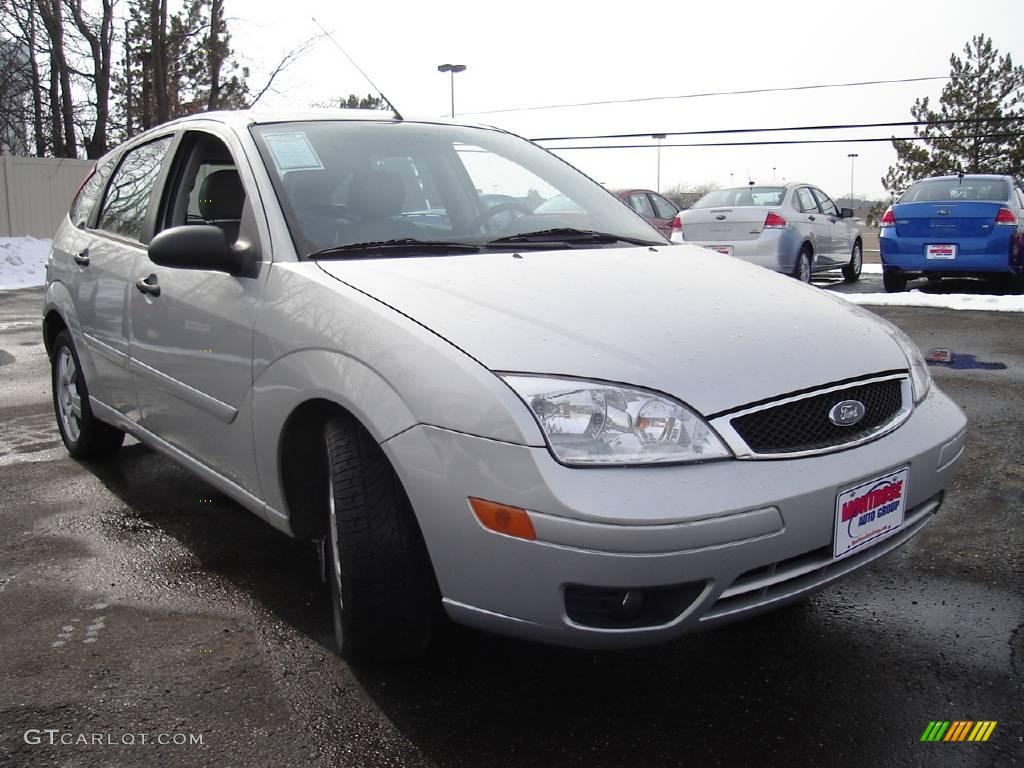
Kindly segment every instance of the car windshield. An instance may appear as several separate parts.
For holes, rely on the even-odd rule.
[[[746,187],[720,189],[710,192],[696,202],[691,208],[716,208],[746,206],[755,206],[772,207],[781,205],[785,195],[785,187],[771,187],[745,186]]]
[[[917,182],[910,186],[898,201],[902,203],[929,202],[979,201],[1004,202],[1009,198],[1009,185],[1005,180],[988,178],[976,178],[966,177],[959,179],[954,177],[946,179],[930,179]]]
[[[444,255],[444,242],[485,247],[493,241],[536,233],[542,242],[582,243],[581,233],[598,232],[611,237],[585,240],[590,248],[597,244],[666,243],[661,235],[611,194],[560,159],[525,140],[496,130],[426,123],[337,120],[257,125],[252,129],[276,189],[298,250],[305,256],[330,251],[339,258],[357,254],[361,245],[388,246],[387,256],[415,254],[415,241],[430,243],[429,253]]]

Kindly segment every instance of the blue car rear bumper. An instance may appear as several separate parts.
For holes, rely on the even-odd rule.
[[[880,235],[880,252],[884,267],[914,273],[970,274],[975,273],[1015,273],[1021,271],[1021,254],[1019,246],[1015,249],[1016,228],[1000,228],[985,237],[962,238],[947,240],[928,238],[900,237],[891,229],[882,231]],[[927,245],[940,244],[956,244],[956,254],[954,259],[927,259]]]

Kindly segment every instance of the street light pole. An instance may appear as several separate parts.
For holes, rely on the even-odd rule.
[[[847,155],[851,162],[851,170],[850,193],[850,205],[851,209],[854,208],[854,203],[853,199],[854,191],[854,161],[859,155],[856,153],[851,153]]]
[[[667,135],[663,133],[658,133],[656,134],[652,134],[652,138],[657,139],[657,174],[656,191],[660,194],[660,170],[661,162],[660,158],[661,152],[661,142]]]
[[[446,73],[444,72],[450,73],[451,112],[451,116],[453,119],[455,115],[454,98],[454,75],[466,70],[466,65],[458,64],[442,64],[437,67],[438,72]]]

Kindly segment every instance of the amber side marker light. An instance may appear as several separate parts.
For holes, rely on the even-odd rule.
[[[532,541],[536,539],[536,534],[532,523],[526,510],[501,504],[491,501],[470,497],[468,501],[476,517],[485,528],[503,534]]]

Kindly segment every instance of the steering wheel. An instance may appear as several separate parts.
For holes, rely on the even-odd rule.
[[[480,229],[495,216],[501,213],[518,213],[522,216],[529,216],[534,213],[526,204],[511,202],[499,203],[487,209],[476,218],[472,223],[470,227],[471,231],[476,231]]]

